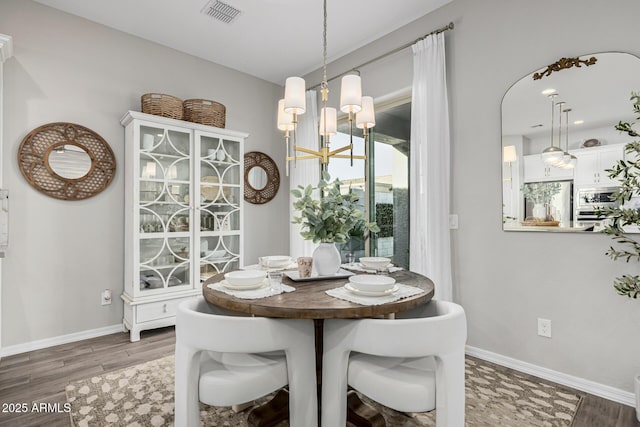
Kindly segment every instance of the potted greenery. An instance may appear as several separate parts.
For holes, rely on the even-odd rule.
[[[352,229],[363,227],[368,231],[378,232],[379,229],[375,222],[369,222],[365,221],[363,212],[358,209],[357,202],[359,198],[355,192],[350,191],[346,194],[342,194],[340,190],[341,182],[337,179],[330,183],[330,175],[323,170],[322,177],[316,187],[309,186],[291,190],[291,194],[297,199],[293,204],[294,209],[299,212],[301,216],[294,216],[293,222],[301,225],[301,236],[306,239],[320,244],[313,254],[314,266],[317,273],[322,276],[335,274],[340,266],[340,255],[335,244],[346,242]],[[322,196],[319,200],[313,198],[313,190],[320,190]]]
[[[616,243],[628,247],[628,249],[618,249],[613,246],[605,253],[614,260],[623,259],[627,261],[640,261],[640,242],[628,236],[624,231],[624,226],[640,226],[640,209],[625,207],[625,203],[630,201],[632,197],[640,197],[640,141],[633,141],[625,145],[626,160],[620,160],[611,169],[607,169],[608,176],[614,179],[618,179],[620,183],[619,189],[613,195],[611,199],[618,202],[618,207],[601,209],[596,210],[596,214],[606,216],[605,226],[602,232],[611,236]],[[618,294],[636,299],[640,297],[640,276],[626,274],[614,279],[613,285]],[[640,133],[636,132],[632,127],[640,118],[640,95],[632,91],[631,98],[636,119],[635,123],[620,122],[615,126],[616,130],[623,132],[633,138],[640,137]],[[634,379],[634,388],[636,400],[636,418],[640,422],[640,374],[635,374]]]
[[[559,193],[561,187],[559,183],[555,182],[544,182],[540,183],[530,183],[524,184],[522,188],[523,196],[528,200],[534,204],[533,212],[532,213],[535,220],[543,221],[551,219],[547,213],[547,206],[550,205],[553,196]]]
[[[620,187],[612,196],[613,200],[619,202],[619,207],[600,209],[596,212],[602,216],[606,216],[607,220],[602,232],[612,236],[613,240],[619,244],[629,246],[629,249],[617,249],[611,246],[606,254],[615,260],[620,259],[640,261],[640,243],[624,233],[623,226],[640,226],[640,210],[633,208],[624,207],[624,203],[630,201],[632,197],[640,196],[640,141],[632,141],[625,146],[627,160],[621,160],[616,163],[613,168],[605,170],[610,178],[619,179]],[[640,297],[640,275],[624,275],[614,280],[614,287],[619,294],[634,298]],[[631,137],[640,137],[639,133],[632,129],[632,124],[620,121],[615,127],[618,131],[624,132]],[[635,114],[638,116],[636,122],[640,117],[640,94],[633,92],[631,97]]]

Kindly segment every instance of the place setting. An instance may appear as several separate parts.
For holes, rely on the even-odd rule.
[[[359,257],[359,262],[355,262],[354,256],[350,253],[347,257],[347,263],[341,265],[341,268],[353,271],[380,274],[391,273],[402,270],[402,268],[393,265],[390,258],[384,257]]]
[[[359,274],[350,276],[347,283],[340,287],[324,291],[330,296],[363,305],[377,305],[392,302],[404,298],[410,297],[425,292],[421,289],[413,286],[397,283],[393,277],[385,275]]]
[[[219,282],[213,283],[207,285],[210,289],[217,290],[241,299],[257,299],[294,291],[296,289],[282,283],[283,272],[279,271],[253,270],[240,270],[231,272],[225,274],[223,280]]]
[[[285,255],[270,255],[266,256],[258,257],[258,263],[249,265],[242,267],[243,270],[261,270],[270,272],[273,271],[282,271],[296,269],[298,268],[298,265],[291,256]]]

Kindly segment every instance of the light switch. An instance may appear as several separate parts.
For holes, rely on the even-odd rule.
[[[458,229],[458,215],[456,214],[450,214],[449,217],[449,228],[452,229]]]

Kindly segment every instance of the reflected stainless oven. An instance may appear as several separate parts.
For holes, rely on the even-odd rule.
[[[575,220],[578,222],[596,222],[601,219],[596,213],[596,209],[606,208],[609,207],[614,208],[618,206],[618,202],[611,199],[614,193],[619,188],[615,187],[601,187],[599,188],[578,188],[576,192],[575,203]]]

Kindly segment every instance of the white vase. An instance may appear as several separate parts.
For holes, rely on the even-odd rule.
[[[319,276],[325,276],[334,275],[339,270],[341,263],[341,259],[340,254],[335,244],[336,243],[320,243],[313,253],[313,267]]]
[[[543,221],[546,219],[546,209],[544,205],[544,204],[539,203],[535,203],[533,209],[532,214],[535,219]]]

